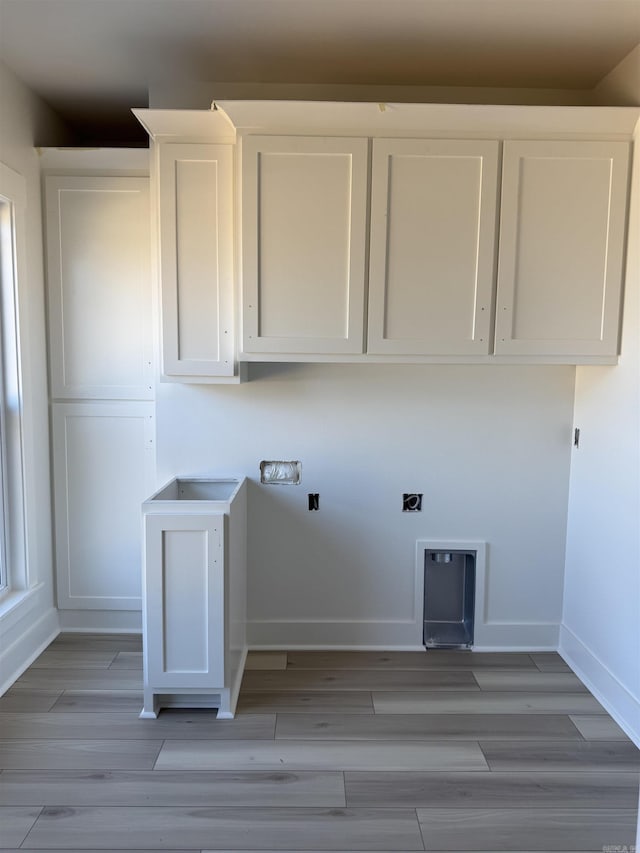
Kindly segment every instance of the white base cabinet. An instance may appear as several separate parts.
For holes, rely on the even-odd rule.
[[[228,481],[182,479],[171,482],[143,504],[144,547],[143,594],[144,702],[141,718],[156,718],[160,707],[218,707],[218,718],[233,718],[242,677],[247,650],[246,639],[246,486],[244,480]]]

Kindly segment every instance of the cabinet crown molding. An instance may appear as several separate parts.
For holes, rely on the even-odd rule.
[[[153,139],[162,140],[236,142],[236,135],[252,134],[349,135],[380,137],[414,136],[522,139],[582,138],[631,140],[640,115],[639,107],[480,105],[305,101],[241,101],[223,100],[214,102],[209,110],[134,109],[134,113]]]

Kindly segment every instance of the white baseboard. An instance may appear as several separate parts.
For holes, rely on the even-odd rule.
[[[47,647],[60,632],[58,614],[54,607],[50,607],[35,621],[24,630],[11,642],[3,643],[3,647],[0,651],[0,695],[7,691],[12,685],[33,662]]]
[[[247,630],[250,648],[266,650],[332,650],[402,651],[422,650],[422,623],[381,621],[323,622],[256,621],[248,622]],[[516,652],[557,651],[559,626],[555,624],[507,623],[483,623],[475,628],[474,651]]]
[[[507,623],[487,621],[475,625],[474,636],[474,647],[476,651],[557,651],[559,638],[559,623]]]
[[[387,621],[280,621],[274,620],[264,621],[257,620],[247,622],[248,645],[252,648],[265,648],[270,647],[282,649],[325,648],[343,649],[420,647],[422,636],[422,626],[410,621],[403,622]]]
[[[142,619],[140,611],[109,610],[64,610],[59,610],[60,631],[69,632],[106,633],[142,633]]]
[[[268,645],[255,643],[250,646],[249,651],[272,651],[276,652],[287,651],[352,651],[375,652],[385,652],[392,651],[397,652],[410,651],[425,652],[425,646],[405,645],[407,646],[397,645],[392,646],[386,645],[348,645],[322,644],[309,645],[309,644]]]
[[[632,694],[606,666],[564,623],[560,629],[559,653],[576,674],[617,723],[640,749],[640,700]]]

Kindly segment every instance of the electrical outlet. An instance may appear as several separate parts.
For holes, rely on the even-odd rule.
[[[422,512],[422,503],[423,493],[404,493],[403,496],[402,512]]]

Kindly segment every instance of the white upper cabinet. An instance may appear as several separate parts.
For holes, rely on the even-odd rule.
[[[209,144],[163,143],[158,146],[158,183],[163,372],[166,376],[201,381],[208,377],[230,377],[234,376],[233,227],[233,147],[228,144]]]
[[[47,176],[45,183],[48,301],[51,381],[51,396],[55,399],[151,399],[153,395],[149,182],[147,177]]]
[[[354,138],[246,136],[242,143],[243,329],[243,348],[246,353],[319,354],[354,354],[363,353],[367,209],[368,140]]]
[[[638,109],[351,103],[218,101],[211,110],[144,110],[135,112],[153,137],[159,164],[159,207],[164,375],[183,381],[237,381],[238,361],[557,363],[615,363],[618,352],[627,209],[629,149]],[[236,148],[240,167],[232,174]]]
[[[373,141],[371,208],[368,337],[367,352],[374,354],[415,355],[485,355],[490,352],[493,306],[499,147],[498,141],[377,139]]]
[[[507,141],[504,145],[495,353],[501,355],[537,355],[563,357],[615,356],[618,352],[621,286],[623,267],[629,150],[627,142],[553,141]]]

